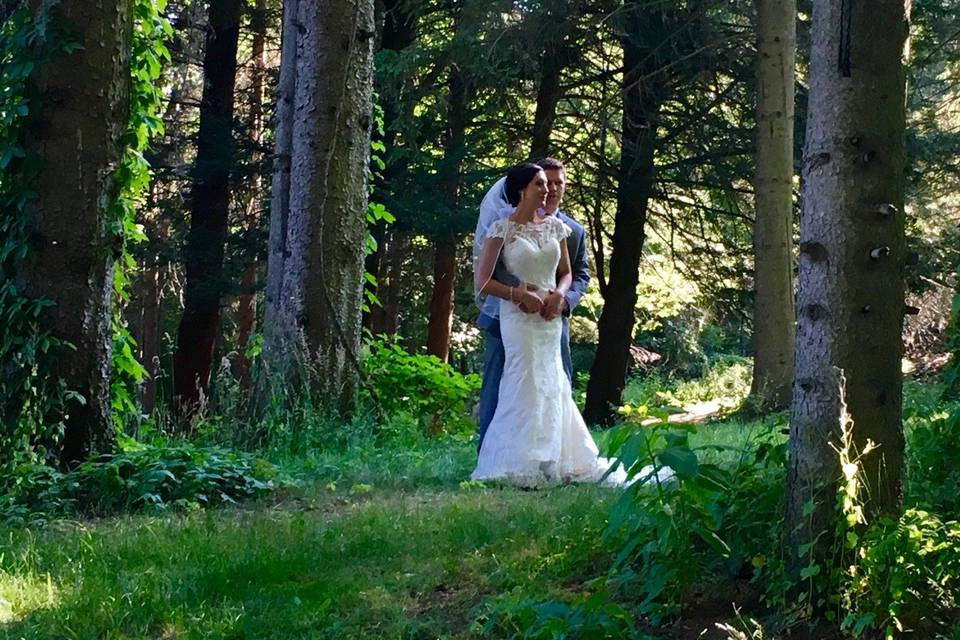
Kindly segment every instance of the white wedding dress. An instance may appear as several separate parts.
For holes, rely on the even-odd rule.
[[[526,314],[510,301],[500,300],[500,329],[505,351],[505,362],[496,411],[483,441],[476,468],[470,478],[476,480],[500,480],[523,486],[538,486],[562,482],[593,482],[601,480],[612,462],[598,456],[598,450],[573,399],[569,381],[562,366],[560,346],[562,323],[560,316],[547,322],[538,314]],[[506,268],[523,283],[535,284],[541,297],[556,286],[556,272],[560,256],[560,244],[572,231],[557,217],[548,217],[540,223],[519,224],[504,218],[491,224],[487,237],[504,237],[502,256]],[[605,482],[624,485],[627,476],[621,466],[608,476]]]

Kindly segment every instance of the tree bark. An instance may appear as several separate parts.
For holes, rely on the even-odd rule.
[[[833,520],[841,471],[837,453],[830,447],[840,445],[841,427],[850,425],[855,449],[862,452],[869,440],[880,446],[860,461],[865,490],[861,495],[868,519],[878,514],[896,515],[901,508],[903,456],[901,354],[901,331],[904,307],[904,264],[905,66],[903,58],[908,31],[909,5],[900,0],[879,0],[869,3],[816,0],[813,5],[809,112],[804,156],[795,380],[791,418],[786,530],[791,551],[821,535],[813,553],[820,562],[835,542]],[[806,504],[813,505],[813,512],[803,512]]]
[[[144,269],[139,279],[140,317],[140,330],[136,336],[139,349],[138,358],[146,370],[147,374],[140,388],[140,404],[144,413],[152,414],[156,407],[157,393],[157,375],[159,371],[159,354],[161,338],[162,302],[162,288],[161,269],[154,264]]]
[[[223,290],[223,262],[230,202],[230,173],[234,154],[232,136],[237,49],[242,5],[242,0],[212,0],[210,7],[210,23],[203,66],[205,82],[200,111],[200,121],[191,208],[191,227],[185,250],[185,268],[186,280],[183,316],[179,326],[174,363],[174,409],[184,417],[194,410],[202,394],[208,394],[214,349],[219,328],[221,295]]]
[[[84,397],[85,403],[70,403],[59,459],[65,466],[80,461],[93,452],[110,450],[115,439],[110,406],[110,380],[112,343],[111,316],[114,261],[120,240],[110,231],[111,207],[119,189],[114,176],[123,152],[122,139],[129,117],[131,17],[129,3],[117,1],[63,0],[53,5],[53,20],[63,26],[83,46],[42,65],[33,76],[34,89],[44,100],[27,118],[26,151],[43,159],[44,165],[32,187],[37,195],[27,206],[30,252],[17,267],[16,284],[28,297],[49,299],[55,304],[42,312],[40,321],[56,337],[74,345],[59,352],[51,374],[64,380],[68,388]],[[35,11],[52,3],[36,0],[30,4]]]
[[[253,68],[252,73],[250,115],[250,135],[253,146],[258,149],[262,143],[263,133],[263,108],[266,67],[265,45],[267,0],[256,0],[256,5],[252,15],[251,26],[253,32],[252,51]],[[256,313],[256,284],[259,265],[257,259],[251,259],[251,263],[247,265],[242,273],[237,313],[238,337],[237,341],[238,357],[238,376],[243,388],[248,388],[250,382],[251,362],[246,352],[255,327]],[[259,227],[262,178],[259,168],[250,177],[252,195],[248,203],[245,220],[248,231],[252,231]],[[262,159],[259,151],[253,153],[252,162],[258,167]]]
[[[453,297],[455,285],[457,236],[448,225],[442,223],[434,240],[434,280],[431,298],[427,340],[427,353],[448,362],[454,306]],[[467,121],[467,91],[465,79],[459,69],[452,67],[450,71],[447,119],[448,125],[445,156],[441,168],[443,190],[447,194],[449,211],[455,212],[459,205],[462,163],[465,150],[465,140]]]
[[[540,63],[540,79],[538,87],[534,120],[532,130],[532,139],[530,156],[534,161],[549,155],[551,137],[556,117],[557,106],[563,94],[560,83],[562,71],[567,63],[566,58],[570,53],[564,43],[566,25],[571,19],[569,5],[565,2],[547,3],[546,12],[542,17],[547,29],[544,35],[545,41]]]
[[[456,269],[456,238],[451,235],[438,238],[434,241],[434,281],[430,306],[427,345],[427,353],[447,362],[449,357],[449,349],[452,330],[453,305],[453,297]]]
[[[792,252],[793,190],[793,146],[796,31],[796,0],[756,0],[758,41],[757,142],[755,181],[755,216],[753,228],[754,260],[753,379],[751,393],[764,411],[784,409],[789,405],[793,378],[795,323]]]
[[[622,38],[624,54],[623,131],[617,203],[607,288],[614,295],[606,296],[598,326],[599,335],[596,356],[588,385],[584,416],[589,423],[610,424],[614,417],[614,408],[620,403],[628,369],[635,317],[640,260],[643,247],[648,202],[653,188],[657,122],[661,99],[651,85],[659,80],[650,80],[650,73],[656,69],[656,57],[652,51],[642,45],[641,29],[657,29],[657,20],[663,21],[659,10],[642,11],[634,5],[629,20],[630,28]]]
[[[372,104],[373,2],[365,0],[347,3],[330,0],[298,0],[295,29],[296,80],[293,98],[288,205],[276,333],[292,339],[267,341],[264,348],[281,350],[269,356],[269,361],[283,363],[282,379],[296,379],[292,364],[302,362],[312,370],[311,386],[323,408],[345,414],[354,410],[359,381],[358,366],[367,200],[367,186]],[[270,215],[282,215],[282,208]],[[278,153],[281,139],[278,129]]]
[[[147,375],[140,388],[140,405],[145,414],[152,414],[156,407],[157,399],[160,349],[162,340],[163,294],[167,265],[163,263],[157,253],[151,253],[138,279],[137,294],[139,301],[139,332],[135,339],[139,348],[138,359],[147,371]],[[161,242],[169,236],[170,219],[159,214],[156,218],[146,221],[147,236]]]
[[[407,238],[400,231],[394,230],[385,238],[384,259],[379,267],[377,292],[382,306],[372,308],[369,318],[369,329],[374,335],[385,334],[396,334],[399,329],[399,316],[401,297],[400,287],[404,260],[404,252],[407,247]]]

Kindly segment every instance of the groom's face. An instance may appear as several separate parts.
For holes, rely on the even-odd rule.
[[[562,169],[549,169],[545,171],[547,182],[547,195],[546,199],[545,210],[550,213],[555,213],[559,208],[566,187],[565,174]]]

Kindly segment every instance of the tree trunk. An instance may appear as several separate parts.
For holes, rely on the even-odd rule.
[[[879,0],[869,3],[816,0],[813,5],[809,111],[804,160],[795,381],[791,419],[786,532],[791,550],[822,535],[813,551],[820,563],[833,545],[837,484],[842,475],[837,454],[830,446],[840,446],[841,425],[851,425],[855,449],[862,452],[869,440],[880,446],[861,460],[862,480],[868,487],[861,495],[868,518],[878,514],[896,515],[901,508],[903,449],[904,445],[901,418],[901,331],[904,306],[904,260],[905,68],[903,58],[908,29],[909,5],[900,0]],[[812,503],[812,513],[803,509]]]
[[[451,235],[434,240],[434,281],[430,306],[430,314],[428,327],[427,354],[436,356],[445,362],[448,360],[452,328],[454,283],[456,271],[456,238]]]
[[[562,95],[560,80],[563,67],[560,58],[559,48],[551,43],[545,50],[541,59],[541,75],[538,89],[533,127],[530,157],[534,160],[549,156],[550,140],[556,116],[557,106]]]
[[[159,355],[161,339],[161,312],[162,290],[161,269],[154,264],[144,269],[139,279],[139,297],[141,302],[140,319],[140,331],[136,338],[139,349],[138,358],[146,370],[147,374],[140,388],[140,404],[144,413],[152,414],[156,407],[157,391],[157,375],[159,371]]]
[[[545,41],[540,63],[540,78],[536,101],[536,107],[532,131],[532,139],[530,156],[534,161],[549,155],[550,139],[555,122],[557,106],[563,94],[560,83],[561,75],[570,53],[565,45],[564,41],[567,36],[567,23],[571,20],[570,7],[566,2],[547,3],[542,18],[547,30],[543,34]]]
[[[793,377],[795,325],[792,253],[793,200],[792,196],[796,29],[796,0],[756,0],[757,11],[758,49],[757,147],[755,182],[755,214],[753,239],[755,264],[754,288],[753,353],[754,358],[752,392],[763,411],[784,409],[789,405]]]
[[[143,411],[148,414],[152,414],[156,407],[158,386],[157,377],[160,372],[159,359],[162,339],[163,295],[167,265],[163,263],[156,253],[148,257],[137,283],[140,315],[139,322],[140,331],[135,340],[139,348],[138,361],[142,363],[148,373],[140,388],[140,404]],[[170,218],[160,215],[145,222],[148,237],[161,242],[169,236]]]
[[[232,129],[237,50],[242,0],[213,0],[210,5],[210,24],[203,66],[205,82],[200,111],[200,124],[192,194],[191,227],[185,250],[185,267],[186,279],[183,316],[180,323],[174,360],[174,409],[183,416],[188,415],[200,400],[201,394],[208,394],[214,349],[219,328],[221,295],[223,288],[223,260],[230,201],[230,172],[233,161]]]
[[[615,414],[613,410],[620,403],[628,369],[635,317],[640,260],[644,241],[647,206],[653,186],[657,122],[661,100],[650,85],[659,79],[649,80],[650,68],[656,59],[652,52],[639,44],[641,29],[653,28],[651,18],[659,17],[659,10],[641,11],[635,7],[630,19],[631,28],[622,39],[624,54],[624,86],[623,138],[616,212],[607,288],[613,294],[606,297],[598,326],[599,336],[595,362],[591,370],[584,413],[585,418],[589,423],[610,424]]]
[[[253,67],[251,88],[250,123],[250,135],[253,146],[258,149],[262,143],[263,133],[263,108],[266,67],[265,45],[267,0],[256,0],[256,6],[252,15],[251,26],[253,31],[252,54]],[[251,258],[251,262],[247,265],[242,273],[237,313],[238,337],[237,341],[238,359],[238,376],[243,388],[249,387],[251,363],[250,359],[246,354],[250,339],[254,331],[256,315],[256,282],[259,265],[255,258]],[[245,220],[248,231],[252,231],[259,227],[262,180],[259,168],[251,176],[250,181],[252,195],[248,203]],[[262,158],[259,151],[255,151],[252,158],[253,165],[259,167]]]
[[[380,264],[380,270],[377,274],[378,283],[377,288],[378,299],[382,302],[380,306],[372,308],[368,318],[368,328],[374,335],[387,334],[395,334],[399,327],[400,285],[406,239],[400,232],[394,230],[385,236],[383,249],[384,257]]]
[[[436,356],[445,362],[448,360],[454,307],[453,296],[455,287],[457,238],[454,232],[442,223],[434,242],[434,280],[431,298],[427,340],[427,354]],[[459,205],[462,162],[465,151],[465,138],[467,122],[467,91],[464,77],[459,69],[451,67],[449,80],[448,125],[445,156],[441,168],[443,189],[447,195],[449,211],[455,212]]]
[[[91,452],[110,450],[116,438],[110,412],[111,328],[114,257],[120,240],[110,232],[111,207],[118,190],[114,175],[122,154],[122,138],[129,116],[131,19],[129,3],[116,1],[62,0],[53,7],[53,19],[64,26],[83,45],[42,65],[32,77],[36,93],[46,99],[27,118],[26,151],[43,159],[44,166],[31,186],[37,195],[27,206],[31,251],[17,267],[15,283],[28,297],[49,299],[55,304],[42,312],[40,321],[56,337],[74,345],[59,351],[51,374],[64,380],[68,388],[84,397],[85,403],[70,403],[59,459],[66,465],[85,459]],[[37,0],[30,5],[37,11],[43,3]]]
[[[268,356],[270,363],[279,362],[285,367],[278,372],[285,380],[295,379],[294,362],[308,363],[315,374],[311,384],[323,407],[346,415],[355,407],[358,384],[358,365],[367,199],[367,182],[371,121],[373,18],[373,0],[346,3],[327,0],[298,0],[295,29],[296,76],[292,117],[289,188],[284,251],[275,335],[292,339],[267,341],[264,348],[281,350]],[[283,138],[278,128],[278,153]],[[281,208],[270,215],[283,215]]]
[[[261,413],[268,404],[272,395],[280,392],[283,387],[283,378],[293,365],[286,359],[290,354],[287,348],[290,340],[297,338],[298,330],[294,324],[294,334],[288,334],[287,326],[282,320],[283,299],[282,290],[286,266],[289,211],[291,162],[294,106],[297,78],[297,17],[299,0],[284,0],[280,73],[276,102],[275,131],[275,149],[273,169],[268,246],[267,280],[264,316],[264,349],[261,357],[263,366],[257,396],[257,410]]]

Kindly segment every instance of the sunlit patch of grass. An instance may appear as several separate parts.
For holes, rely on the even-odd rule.
[[[56,607],[59,601],[59,591],[54,585],[50,574],[39,574],[32,572],[19,573],[14,571],[0,570],[0,625],[16,622],[41,610]]]

